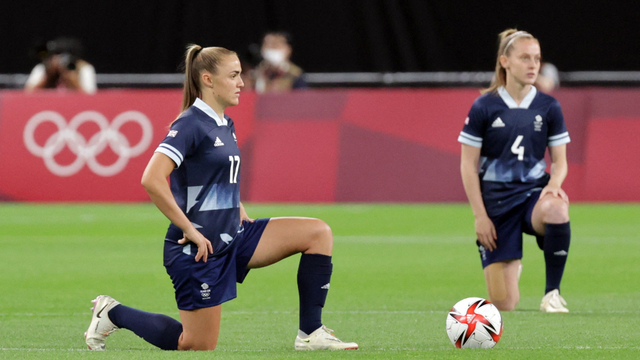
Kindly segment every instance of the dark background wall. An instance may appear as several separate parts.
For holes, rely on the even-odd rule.
[[[14,1],[3,0],[0,13],[0,73],[28,73],[37,60],[30,53],[37,42],[63,35],[78,37],[84,42],[85,58],[94,64],[98,73],[168,73],[177,71],[186,45],[193,42],[206,46],[220,45],[234,50],[244,57],[250,44],[259,41],[267,29],[284,29],[292,32],[295,42],[294,60],[309,72],[448,71],[490,71],[494,67],[497,34],[508,27],[516,27],[531,32],[540,39],[544,57],[564,71],[589,70],[640,70],[640,16],[633,1],[497,1],[357,0],[240,0],[92,1],[88,0]]]

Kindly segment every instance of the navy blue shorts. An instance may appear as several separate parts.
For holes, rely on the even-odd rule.
[[[478,248],[482,263],[483,268],[493,263],[498,262],[516,259],[521,259],[523,255],[523,233],[536,236],[539,247],[542,247],[542,237],[537,235],[532,225],[532,213],[535,206],[539,199],[541,190],[533,191],[525,202],[512,208],[505,213],[494,217],[490,217],[496,229],[497,234],[497,238],[496,242],[497,248],[492,251],[487,250],[477,241]]]
[[[233,299],[237,296],[237,283],[242,283],[249,271],[247,266],[270,219],[257,219],[254,223],[243,222],[244,231],[239,232],[229,251],[219,256],[210,256],[205,264],[202,260],[194,262],[194,255],[183,254],[181,249],[179,255],[171,254],[172,261],[168,264],[165,263],[165,267],[174,285],[176,301],[179,310],[192,310],[216,306]],[[174,252],[175,246],[165,246],[165,258],[167,258],[167,248]]]

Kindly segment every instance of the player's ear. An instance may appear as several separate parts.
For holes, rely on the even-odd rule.
[[[201,74],[201,81],[202,85],[207,87],[211,87],[213,86],[213,82],[212,75],[211,73],[207,71],[203,71]]]
[[[500,63],[503,68],[506,68],[508,61],[507,57],[505,55],[501,55],[499,58]]]

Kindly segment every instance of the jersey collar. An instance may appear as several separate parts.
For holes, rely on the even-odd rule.
[[[537,93],[535,86],[531,86],[531,90],[529,92],[524,98],[519,106],[503,86],[498,88],[498,93],[501,98],[510,109],[518,109],[516,108],[526,109],[530,106]]]
[[[195,102],[193,103],[193,107],[194,106],[202,111],[209,116],[214,119],[218,126],[228,126],[228,121],[223,117],[221,120],[220,118],[216,112],[207,104],[202,100],[200,98],[196,98]]]

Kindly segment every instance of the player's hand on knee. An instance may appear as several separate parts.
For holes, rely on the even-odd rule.
[[[568,203],[569,203],[569,199],[568,196],[562,188],[549,185],[548,185],[541,191],[540,198],[541,199],[548,194],[551,194],[552,196],[560,198]]]
[[[486,216],[476,218],[475,223],[475,227],[476,233],[478,240],[487,250],[492,251],[497,247],[495,240],[497,239],[497,233],[494,225],[490,218]]]
[[[198,250],[195,258],[196,263],[201,259],[205,262],[207,262],[208,256],[209,254],[213,254],[213,250],[211,242],[198,231],[194,229],[188,232],[190,233],[185,232],[183,238],[178,241],[179,244],[185,244],[188,242],[192,242],[197,245]]]

